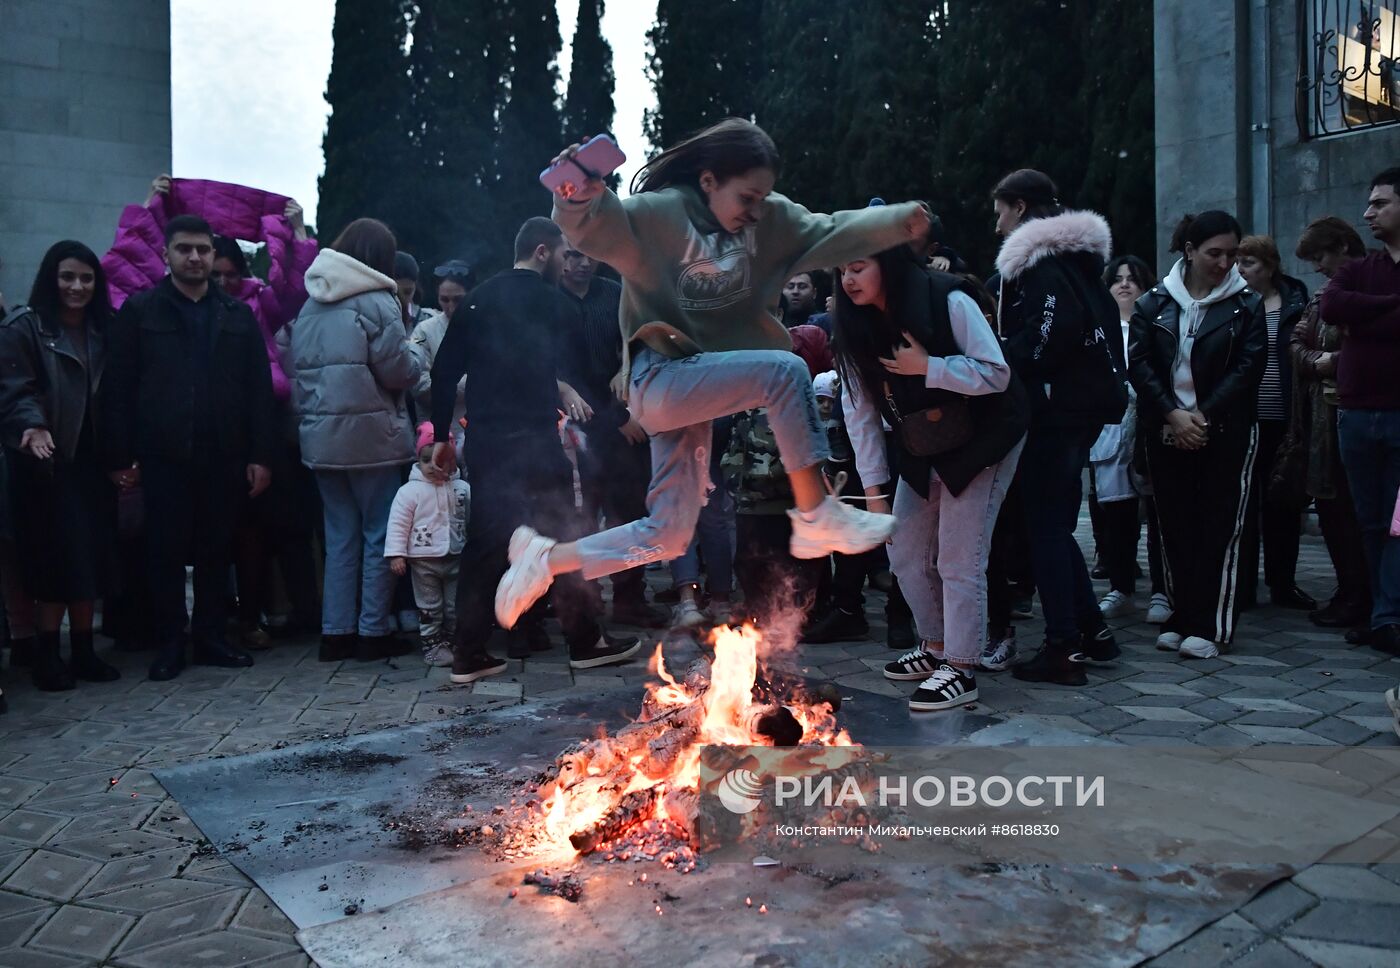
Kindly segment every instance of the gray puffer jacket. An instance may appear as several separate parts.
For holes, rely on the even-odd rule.
[[[306,273],[307,302],[291,325],[291,359],[295,375],[293,397],[299,416],[299,434],[303,463],[314,469],[347,470],[401,465],[413,461],[415,436],[410,422],[406,392],[415,386],[422,370],[418,356],[410,351],[392,279],[341,253],[323,248]]]

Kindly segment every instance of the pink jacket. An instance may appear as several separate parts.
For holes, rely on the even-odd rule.
[[[280,364],[275,339],[277,331],[296,316],[307,297],[303,276],[319,250],[315,239],[295,240],[291,225],[283,214],[289,197],[232,184],[208,180],[173,178],[169,195],[158,195],[145,206],[129,205],[123,209],[112,248],[102,258],[114,310],[130,296],[156,285],[165,274],[163,230],[169,219],[181,214],[196,214],[206,219],[216,234],[242,240],[267,243],[269,261],[268,283],[255,278],[244,279],[241,291],[229,294],[249,305],[260,326],[267,351],[275,395],[280,402],[289,399],[290,383]]]

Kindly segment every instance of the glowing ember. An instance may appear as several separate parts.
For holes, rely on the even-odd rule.
[[[580,854],[611,848],[608,859],[655,859],[683,872],[694,867],[694,854],[675,843],[689,839],[697,807],[701,752],[705,746],[853,746],[850,736],[837,728],[829,701],[801,699],[791,690],[780,696],[777,688],[759,673],[760,633],[749,625],[742,628],[719,627],[713,634],[714,659],[697,661],[679,679],[668,669],[659,644],[651,667],[658,681],[648,686],[639,719],[618,732],[565,751],[556,761],[556,775],[539,788],[545,832],[555,846]]]

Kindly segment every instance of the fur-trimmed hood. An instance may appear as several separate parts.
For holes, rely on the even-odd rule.
[[[1111,232],[1105,219],[1094,211],[1065,211],[1059,215],[1031,220],[1022,224],[1007,237],[997,257],[996,266],[1003,281],[1012,281],[1047,256],[1065,255],[1077,252],[1091,252],[1106,261],[1111,253]]]

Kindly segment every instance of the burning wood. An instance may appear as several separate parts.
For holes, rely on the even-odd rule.
[[[643,822],[651,816],[657,799],[657,792],[654,787],[626,794],[619,803],[601,819],[583,830],[571,834],[569,838],[571,845],[582,854],[590,853],[602,845],[623,835],[629,828]]]
[[[697,829],[704,823],[699,806],[700,751],[706,746],[851,746],[850,738],[835,729],[832,704],[815,701],[805,688],[760,675],[757,658],[759,635],[752,627],[716,629],[713,660],[701,659],[691,664],[679,681],[667,671],[659,646],[654,660],[659,683],[649,687],[638,721],[609,736],[576,745],[560,754],[540,790],[546,813],[545,826],[556,843],[566,839],[573,849],[584,855],[635,833],[647,846],[643,854],[667,856],[663,843],[678,831],[691,847],[699,847],[718,832]]]

